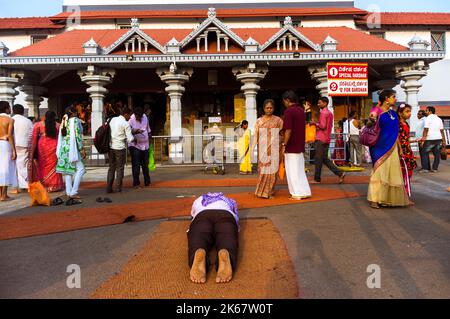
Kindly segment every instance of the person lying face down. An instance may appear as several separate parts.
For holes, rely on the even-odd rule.
[[[192,282],[201,284],[206,282],[206,277],[209,252],[215,246],[218,253],[218,266],[216,279],[216,283],[226,283],[231,281],[236,264],[238,249],[239,219],[237,205],[235,201],[227,197],[222,193],[209,193],[201,196],[195,200],[192,206],[191,214],[193,218],[188,233],[188,250],[190,273],[190,278]]]

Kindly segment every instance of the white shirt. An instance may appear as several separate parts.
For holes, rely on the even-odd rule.
[[[354,120],[351,120],[350,125],[350,135],[355,135],[359,136],[360,134],[359,128],[357,128],[354,124]]]
[[[424,127],[428,129],[427,140],[442,140],[442,135],[440,131],[444,129],[443,122],[438,116],[434,114],[430,114],[426,119],[425,121],[425,125]]]
[[[416,128],[416,138],[419,139],[423,137],[423,133],[426,119],[426,117],[422,117],[418,122]]]
[[[202,201],[203,197],[201,196],[195,200],[192,206],[191,215],[194,218],[200,213],[205,210],[224,210],[232,214],[235,219],[238,220],[238,216],[231,210],[227,203],[222,200],[217,201],[206,206],[206,207],[202,205]]]
[[[33,124],[31,120],[22,115],[17,114],[12,117],[14,120],[14,133],[15,145],[19,147],[28,147],[30,136],[32,133],[33,128]]]
[[[111,149],[116,150],[122,150],[127,148],[126,142],[131,143],[134,139],[132,133],[131,128],[128,122],[122,115],[115,117],[109,122],[111,133],[111,140],[110,145]]]

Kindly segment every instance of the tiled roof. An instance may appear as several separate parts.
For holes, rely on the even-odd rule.
[[[30,18],[0,18],[0,30],[12,30],[35,29],[60,29],[64,28],[64,25],[59,25],[54,23],[47,17],[32,17]]]
[[[382,12],[381,15],[381,25],[413,25],[417,26],[436,25],[450,25],[450,13],[442,13],[422,12],[418,13],[410,12]],[[358,25],[364,25],[371,14],[356,20]]]
[[[69,31],[27,47],[23,48],[11,53],[10,56],[29,56],[82,55],[84,54],[83,44],[93,38],[101,47],[106,48],[110,46],[129,30],[76,30]],[[338,41],[338,51],[352,51],[356,52],[367,51],[406,51],[408,48],[368,34],[346,27],[319,27],[317,28],[298,28],[299,33],[300,32],[314,43],[321,44],[325,39],[329,35]],[[157,42],[163,46],[170,40],[175,37],[179,42],[192,32],[192,29],[148,29],[143,31]],[[240,29],[231,29],[245,41],[251,36],[262,45],[281,29],[275,28],[254,28]],[[196,51],[188,50],[190,54]],[[229,52],[236,52],[235,49]]]
[[[221,18],[234,17],[271,17],[278,16],[282,17],[289,16],[321,16],[344,15],[363,15],[368,12],[357,8],[255,8],[251,9],[241,8],[239,9],[216,9],[217,16]],[[146,10],[138,11],[81,11],[81,20],[104,19],[119,19],[121,18],[128,19],[133,17],[140,18],[206,18],[206,10]],[[64,12],[50,18],[54,21],[60,21],[67,18],[72,14],[69,12]]]
[[[440,106],[436,106],[432,105],[435,107],[436,111],[436,115],[440,116],[441,117],[450,117],[450,105]],[[426,110],[427,106],[421,106],[420,110]]]

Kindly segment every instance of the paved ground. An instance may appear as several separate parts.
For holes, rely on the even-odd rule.
[[[302,298],[450,298],[450,202],[450,194],[446,190],[450,183],[450,163],[446,161],[438,174],[417,175],[413,178],[415,207],[407,209],[392,209],[370,210],[364,197],[306,204],[246,210],[240,212],[242,218],[265,217],[270,218],[281,232],[296,270]],[[0,241],[0,298],[87,298],[99,285],[117,272],[143,246],[161,220],[155,220],[43,236]],[[111,196],[115,203],[123,203],[140,200],[169,200],[181,195],[188,196],[199,195],[212,188],[172,189],[125,190],[123,194],[115,194]],[[160,169],[152,175],[154,180],[168,180],[208,178],[221,178],[213,175],[204,175],[201,169],[182,168],[178,169]],[[0,205],[1,216],[20,216],[39,213],[43,208],[25,208],[30,201],[25,193],[8,203]],[[67,274],[66,269],[69,264],[78,264],[82,271],[82,289],[68,289],[66,285]],[[368,275],[367,267],[373,264],[379,265],[381,270],[381,289],[369,289],[366,284]],[[102,189],[82,190],[85,200],[84,207],[94,207],[96,197],[105,195]],[[326,186],[326,188],[341,187],[346,190],[366,193],[367,185]],[[105,172],[97,169],[89,172],[85,180],[98,180]],[[248,187],[212,189],[227,192],[253,191]],[[232,169],[227,172],[226,178],[243,178]],[[57,208],[51,207],[44,210],[48,212]]]

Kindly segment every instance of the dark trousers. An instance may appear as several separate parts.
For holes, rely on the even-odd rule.
[[[109,164],[109,168],[107,178],[107,192],[113,192],[113,185],[116,178],[116,188],[119,193],[122,189],[122,186],[124,174],[124,170],[126,158],[126,149],[120,150],[115,150],[111,149],[108,154]],[[115,176],[117,172],[117,177]]]
[[[321,179],[322,166],[325,164],[334,174],[338,176],[342,176],[343,173],[338,169],[336,165],[332,162],[328,156],[329,145],[317,140],[315,143],[315,181],[320,183]]]
[[[132,164],[133,186],[140,186],[140,181],[139,177],[141,168],[143,173],[145,186],[150,186],[151,182],[148,165],[149,165],[149,150],[140,150],[134,147],[129,147],[130,155],[131,153]]]
[[[429,153],[432,152],[434,156],[434,159],[432,169],[434,170],[438,170],[440,162],[440,150],[441,140],[429,140],[425,141],[420,151],[422,169],[427,170],[431,170],[430,163]]]
[[[207,268],[209,264],[209,251],[215,246],[217,252],[225,248],[229,253],[233,269],[236,269],[236,265],[238,249],[238,227],[235,219],[231,213],[221,210],[205,210],[197,215],[191,224],[188,234],[188,247],[189,267],[192,267],[196,251],[199,249],[204,249],[207,254]]]

